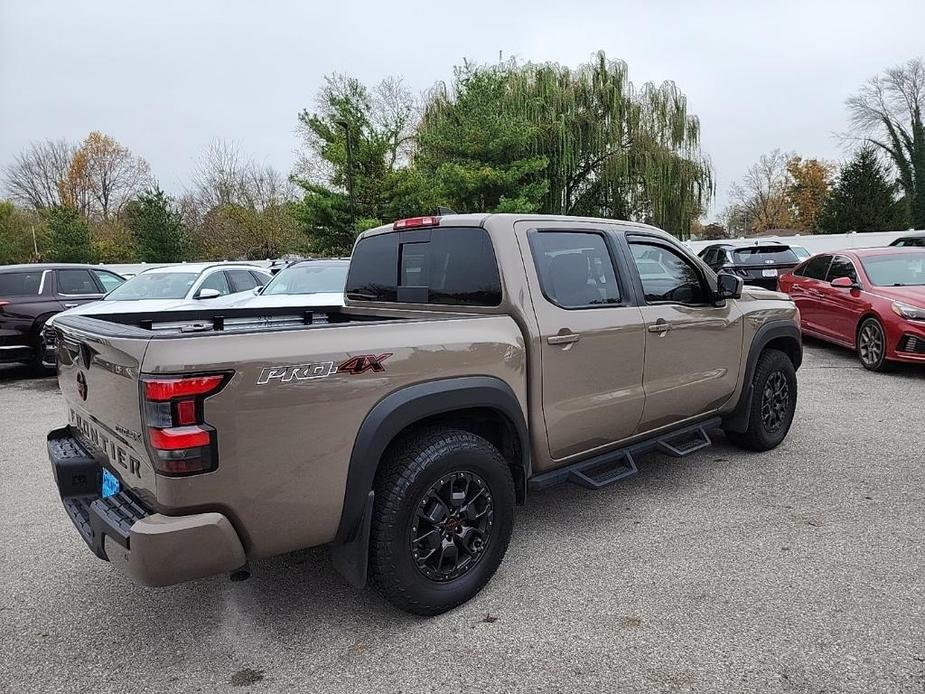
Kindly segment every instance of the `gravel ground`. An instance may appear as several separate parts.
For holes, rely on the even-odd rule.
[[[476,599],[449,614],[426,620],[399,613],[369,592],[352,591],[330,567],[326,549],[314,550],[256,563],[250,580],[236,584],[223,577],[157,590],[136,587],[89,553],[59,506],[44,449],[45,432],[63,422],[63,406],[53,378],[33,380],[21,369],[0,366],[0,692],[460,692],[533,691],[834,693],[925,692],[925,450],[923,446],[925,369],[907,369],[887,375],[864,372],[848,352],[811,342],[799,377],[800,397],[796,422],[787,441],[772,453],[740,453],[718,435],[717,446],[679,461],[652,455],[642,461],[639,476],[600,492],[564,486],[533,495],[517,513],[514,538],[498,575]]]

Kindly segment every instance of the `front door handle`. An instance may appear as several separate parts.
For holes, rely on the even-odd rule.
[[[647,326],[647,330],[652,333],[658,333],[664,335],[668,331],[672,329],[672,325],[668,322],[663,319],[658,319],[654,324],[650,324]]]
[[[581,336],[579,333],[563,332],[559,334],[547,337],[548,344],[553,345],[569,345],[579,341]]]
[[[79,305],[76,303],[65,303],[64,306],[67,309],[69,309],[77,307]]]

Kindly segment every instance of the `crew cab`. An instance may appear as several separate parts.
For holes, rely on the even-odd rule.
[[[743,285],[742,277],[715,274],[674,238],[648,225],[610,220],[532,215],[488,214],[418,217],[365,231],[357,240],[349,267],[343,307],[281,306],[173,313],[167,327],[154,316],[123,314],[61,317],[56,323],[60,387],[67,405],[67,425],[48,434],[48,453],[66,512],[92,551],[144,585],[160,586],[225,572],[242,572],[250,560],[330,543],[335,567],[356,587],[370,580],[395,606],[419,614],[437,614],[470,599],[492,577],[504,555],[513,530],[514,508],[532,491],[566,481],[597,489],[634,474],[639,456],[652,451],[681,457],[709,445],[717,427],[738,445],[762,452],[783,441],[793,420],[802,351],[795,304],[785,295]]]

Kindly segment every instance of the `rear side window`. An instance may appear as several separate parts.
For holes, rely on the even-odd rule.
[[[543,232],[530,233],[530,246],[544,295],[551,302],[563,308],[593,308],[621,303],[620,293],[612,261],[603,237],[593,232]]]
[[[69,295],[94,295],[102,293],[88,270],[79,269],[57,270],[58,288],[59,293]]]
[[[501,286],[497,263],[489,236],[484,229],[465,227],[442,227],[433,229],[388,233],[365,238],[358,243],[352,256],[346,286],[346,296],[352,300],[476,306],[497,306],[501,301]]]
[[[229,270],[225,272],[229,275],[235,292],[245,291],[253,289],[257,284],[251,273],[246,270],[240,269],[242,270]]]
[[[828,270],[832,257],[829,255],[822,255],[814,257],[807,261],[793,274],[811,279],[824,280]]]
[[[42,271],[37,271],[27,272],[16,272],[0,273],[0,296],[31,296],[38,295],[41,284]]]
[[[271,278],[270,276],[254,271],[250,271],[250,273],[254,279],[256,284],[255,286],[264,286]]]
[[[796,264],[799,260],[793,250],[785,246],[780,247],[760,247],[736,249],[734,253],[736,263],[749,265],[754,264],[762,265],[767,264]]]

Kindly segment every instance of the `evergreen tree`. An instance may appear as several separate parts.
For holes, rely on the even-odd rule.
[[[858,151],[850,162],[844,166],[838,181],[828,199],[822,215],[822,227],[825,233],[835,233],[879,231],[895,229],[902,224],[902,210],[896,199],[896,186],[887,179],[885,168],[878,159],[872,148],[866,147]]]
[[[57,206],[49,209],[46,214],[46,221],[48,232],[48,259],[54,262],[91,263],[96,261],[95,252],[92,242],[90,228],[85,218],[80,215],[74,208],[65,206]]]
[[[189,243],[180,212],[176,209],[171,200],[163,191],[156,187],[144,192],[127,204],[124,214],[125,223],[134,238],[139,260],[145,262],[178,262],[187,259]]]

